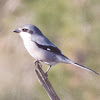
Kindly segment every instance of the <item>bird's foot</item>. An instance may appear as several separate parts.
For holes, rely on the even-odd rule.
[[[51,66],[51,64],[46,71],[45,74],[46,77],[48,77],[48,71],[50,70]]]
[[[34,62],[35,66],[40,66],[42,69],[42,64],[38,61],[40,60],[35,60]]]

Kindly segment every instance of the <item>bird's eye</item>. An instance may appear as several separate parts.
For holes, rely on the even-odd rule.
[[[27,32],[29,30],[25,28],[22,29],[23,32]]]

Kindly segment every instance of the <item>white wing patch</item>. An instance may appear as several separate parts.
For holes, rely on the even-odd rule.
[[[48,48],[46,49],[49,51],[52,49]]]

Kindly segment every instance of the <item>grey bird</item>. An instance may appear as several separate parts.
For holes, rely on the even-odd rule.
[[[49,65],[49,66],[46,72],[48,72],[51,67],[52,66],[58,63],[61,63],[72,64],[78,67],[85,69],[89,71],[94,72],[94,73],[99,75],[100,74],[88,68],[77,63],[76,63],[65,56],[53,43],[51,43],[49,39],[45,37],[42,33],[35,25],[30,24],[26,24],[24,25],[23,26],[19,28],[14,30],[15,33],[19,33],[19,35],[20,35],[22,39],[26,49],[33,58],[35,58],[36,61],[39,61],[44,62],[44,63]]]

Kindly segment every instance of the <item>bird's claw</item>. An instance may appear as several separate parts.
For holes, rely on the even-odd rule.
[[[35,66],[39,66],[38,65],[42,68],[42,64],[37,60],[34,61]]]

